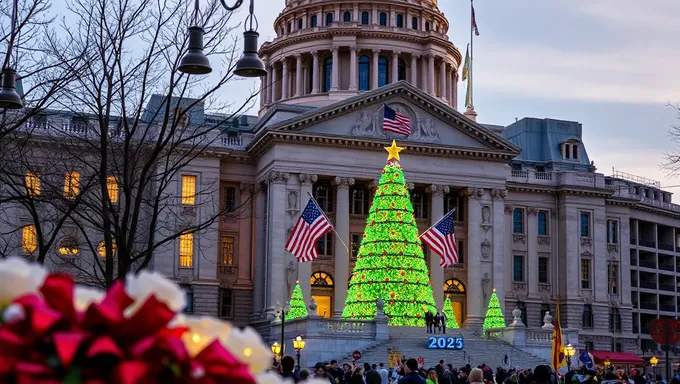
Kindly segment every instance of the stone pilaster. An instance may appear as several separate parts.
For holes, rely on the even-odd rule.
[[[499,298],[500,303],[505,303],[505,276],[508,274],[505,268],[505,244],[506,238],[505,233],[505,223],[504,200],[507,196],[507,190],[503,189],[493,189],[491,192],[492,199],[493,239],[492,250],[493,248],[493,277],[492,284],[496,289],[496,293]]]
[[[378,87],[378,65],[380,50],[378,49],[373,49],[372,52],[372,56],[371,75],[370,79],[371,81],[371,89],[377,89]]]
[[[471,328],[479,328],[483,322],[483,309],[486,303],[483,303],[482,287],[481,254],[480,245],[482,241],[479,228],[482,222],[481,207],[479,199],[483,196],[484,192],[482,188],[469,187],[462,191],[467,197],[468,232],[467,239],[467,262],[468,274],[467,297],[467,317],[464,323]]]
[[[251,277],[252,270],[249,258],[241,258],[242,253],[241,250],[246,249],[251,249],[252,235],[252,222],[254,219],[255,206],[251,203],[255,185],[246,183],[240,183],[240,206],[244,213],[240,215],[240,226],[238,244],[238,251],[234,256],[237,263],[237,279],[234,286],[250,288],[252,284]],[[217,251],[222,252],[221,249]]]
[[[270,103],[272,104],[278,101],[277,87],[278,79],[278,74],[277,69],[276,62],[273,62],[271,68],[271,82],[270,86],[271,92]]]
[[[257,183],[255,191],[255,245],[255,260],[254,277],[253,308],[254,312],[262,311],[265,307],[264,297],[265,295],[265,270],[264,266],[266,262],[266,256],[265,258],[267,240],[266,231],[266,214],[265,210],[267,194],[267,186],[263,184]]]
[[[289,92],[289,73],[288,60],[289,59],[285,58],[282,61],[282,72],[281,85],[282,83],[281,98],[283,100],[287,99],[290,97]]]
[[[442,310],[444,299],[443,294],[444,274],[444,270],[440,265],[440,257],[433,252],[428,247],[429,257],[430,281],[433,288],[433,292],[437,310]],[[444,194],[449,192],[449,187],[444,185],[432,185],[427,189],[431,196],[430,211],[430,225],[433,225],[444,216],[444,202],[443,200]]]
[[[392,53],[391,79],[390,83],[393,83],[398,81],[398,61],[400,54],[400,52],[396,51]]]
[[[298,97],[302,95],[302,86],[303,82],[302,71],[302,58],[301,54],[296,54],[296,78],[295,97]]]
[[[415,54],[411,54],[411,58],[410,75],[411,73],[410,80],[411,84],[416,87],[418,86],[418,78],[417,80],[418,74],[417,65],[419,56]]]
[[[286,266],[287,268],[285,245],[287,238],[287,216],[285,211],[286,207],[286,185],[289,177],[288,173],[273,171],[267,175],[267,181],[269,184],[269,189],[267,223],[269,236],[268,253],[268,259],[266,263],[268,287],[268,293],[266,302],[267,310],[271,313],[277,301],[284,304],[289,298],[287,296],[288,289],[286,283]]]
[[[447,61],[443,60],[440,64],[439,78],[440,82],[440,97],[446,102],[448,98],[447,91],[447,67],[446,62]]]
[[[339,52],[339,47],[331,47],[332,54],[332,58],[333,62],[332,67],[332,82],[330,90],[333,91],[338,91],[339,89]]]
[[[345,245],[336,239],[334,248],[335,268],[335,278],[334,293],[335,305],[334,316],[341,316],[347,294],[349,275],[349,256],[348,251],[344,246],[349,244],[349,190],[350,186],[354,185],[354,178],[337,177],[333,180],[336,186],[336,206],[335,229],[337,235]]]
[[[311,52],[312,56],[312,89],[311,94],[317,94],[319,91],[319,58],[318,53],[315,49]]]
[[[308,303],[311,298],[311,287],[310,282],[312,271],[312,262],[305,262],[301,263],[298,263],[298,278],[305,303]],[[310,194],[313,193],[313,185],[317,180],[317,175],[313,174],[299,174],[301,203],[306,201],[310,198]]]
[[[427,57],[428,57],[428,87],[427,92],[431,94],[431,95],[435,95],[435,57],[433,53],[429,53]]]
[[[358,78],[357,71],[357,47],[353,45],[354,46],[350,46],[350,76],[349,91],[357,91],[357,82]]]
[[[525,231],[527,251],[526,263],[525,267],[526,279],[529,294],[534,295],[538,294],[538,254],[537,250],[538,240],[538,229],[537,216],[538,210],[533,207],[527,207],[526,212],[526,224]]]

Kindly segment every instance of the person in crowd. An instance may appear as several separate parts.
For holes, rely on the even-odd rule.
[[[457,384],[466,384],[468,381],[468,374],[470,371],[468,367],[461,367],[458,372],[458,377],[456,383]]]
[[[331,384],[335,384],[335,381],[333,377],[329,375],[324,365],[318,365],[316,368],[316,372],[315,379],[322,380],[326,380]]]
[[[426,383],[427,384],[438,384],[438,377],[437,373],[435,369],[430,369],[427,374]]]
[[[441,316],[442,333],[445,334],[446,334],[446,316],[442,311]]]
[[[433,316],[431,312],[429,311],[427,311],[425,315],[425,319],[426,323],[427,331],[428,334],[432,333],[433,329]]]
[[[353,370],[353,366],[348,363],[344,363],[343,366],[343,383],[347,384],[349,383],[352,376]]]
[[[468,382],[471,384],[484,384],[484,381],[483,372],[480,368],[476,368],[471,370],[469,375]]]
[[[534,368],[533,380],[530,384],[551,384],[551,370],[549,366],[545,365],[539,365]]]
[[[398,380],[398,384],[424,384],[426,383],[424,378],[420,376],[418,368],[418,362],[415,358],[409,358],[406,362],[404,366],[404,376]]]
[[[291,356],[285,355],[281,360],[281,373],[280,373],[283,378],[292,379],[294,383],[298,383],[300,380],[298,376],[294,373],[295,367],[295,359]]]
[[[495,377],[495,381],[497,384],[501,384],[505,381],[506,375],[506,374],[505,370],[501,367],[497,367],[497,369]]]
[[[300,381],[298,382],[303,382],[309,379],[311,375],[311,373],[306,369],[301,369],[299,373],[299,377]]]
[[[389,373],[387,369],[385,367],[383,362],[379,363],[379,368],[377,372],[378,372],[381,378],[381,383],[384,384],[389,384]]]
[[[350,380],[349,378],[348,384],[364,384],[364,379],[363,375],[364,371],[362,367],[358,366],[354,368],[354,369],[351,373]]]
[[[337,360],[331,360],[327,368],[327,371],[329,375],[333,378],[336,384],[344,384],[344,374],[343,370],[341,370],[338,364]]]
[[[437,312],[434,317],[434,333],[437,334],[440,330],[441,332],[440,326],[441,328],[441,316],[439,312]]]
[[[377,366],[378,365],[374,364],[371,366],[367,363],[365,363],[364,366],[365,370],[364,374],[365,382],[367,384],[381,384],[381,379],[380,375],[376,370]]]

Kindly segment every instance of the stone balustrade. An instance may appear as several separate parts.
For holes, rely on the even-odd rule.
[[[504,328],[490,329],[485,329],[485,337],[493,339],[499,339],[511,344],[517,348],[547,361],[551,361],[553,333],[553,329],[526,327],[522,325],[520,326],[512,326]],[[579,329],[562,329],[563,339],[564,345],[569,344],[577,345],[579,337]]]

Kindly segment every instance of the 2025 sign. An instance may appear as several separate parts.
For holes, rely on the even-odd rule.
[[[463,337],[445,337],[441,336],[439,337],[433,336],[428,337],[428,349],[441,349],[460,350],[464,348],[464,344]]]

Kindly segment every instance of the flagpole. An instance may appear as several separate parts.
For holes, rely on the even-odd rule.
[[[307,192],[309,196],[319,210],[324,216],[331,226],[331,227],[337,238],[339,240],[346,250],[349,255],[349,249],[347,246],[340,237],[336,230],[331,221],[325,213],[321,208],[318,203],[310,192]]]
[[[470,64],[468,70],[468,82],[472,83],[471,82],[473,77],[473,41],[474,23],[474,19],[473,0],[469,0],[471,1],[471,10],[470,39]],[[469,89],[470,97],[470,105],[474,108],[473,97],[473,91],[471,84]]]
[[[431,229],[437,225],[445,218],[450,214],[456,210],[456,208],[453,208],[443,216],[434,224],[430,226],[427,230],[423,232],[424,233],[418,236],[419,239],[426,233]]]

